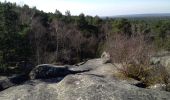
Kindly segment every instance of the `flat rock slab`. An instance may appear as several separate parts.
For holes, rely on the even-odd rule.
[[[37,82],[37,80],[32,81],[22,85],[10,88],[1,92],[0,93],[0,100],[169,100],[170,98],[170,93],[168,92],[145,89],[142,89],[115,79],[111,80],[104,78],[91,75],[67,75],[63,80],[58,83],[59,82],[49,82],[41,81]]]
[[[49,65],[45,67],[44,66],[39,66],[35,68],[32,72],[33,72],[37,75],[41,75],[44,77],[39,79],[36,78],[33,80],[28,81],[21,85],[16,86],[12,87],[0,92],[0,100],[170,100],[170,92],[163,91],[151,89],[148,89],[140,88],[132,84],[138,83],[138,81],[127,82],[127,80],[121,80],[115,77],[114,78],[114,74],[118,73],[118,71],[116,67],[110,63],[104,64],[103,63],[101,59],[94,59],[88,61],[82,65],[78,66],[69,66],[71,67]],[[64,74],[66,71],[66,76],[58,75],[56,74],[63,74],[61,73],[60,73],[60,69],[64,70]],[[52,72],[53,73],[55,77],[50,77],[45,73],[50,73]],[[59,70],[54,69],[56,68],[59,69]],[[45,79],[47,77],[50,79]]]

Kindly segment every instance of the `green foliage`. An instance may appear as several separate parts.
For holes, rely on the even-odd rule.
[[[154,32],[156,33],[155,36],[154,41],[155,39],[155,45],[159,51],[159,49],[162,49],[169,50],[169,46],[170,42],[169,43],[170,39],[169,41],[170,37],[169,38],[170,34],[169,36],[170,32],[170,27],[169,29],[170,25],[170,21],[168,20],[164,20],[162,21],[158,21],[154,26]]]
[[[83,13],[78,16],[71,15],[70,11],[66,11],[65,16],[59,11],[57,10],[53,13],[46,13],[42,11],[37,10],[36,7],[32,8],[26,5],[20,7],[15,4],[6,2],[4,3],[0,3],[0,63],[1,69],[8,70],[8,67],[15,67],[19,63],[23,61],[32,63],[34,65],[44,63],[66,63],[73,64],[84,59],[98,57],[101,52],[105,50],[107,45],[106,41],[112,41],[114,38],[116,33],[125,35],[130,37],[139,34],[145,35],[145,38],[150,40],[149,44],[153,42],[158,49],[163,49],[170,50],[170,19],[163,20],[157,19],[152,20],[144,19],[131,20],[127,19],[115,19],[109,18],[103,19],[98,16],[93,17],[91,16],[85,16]]]
[[[9,66],[14,66],[19,62],[26,59],[22,59],[25,54],[30,55],[26,51],[30,49],[24,49],[26,45],[25,44],[23,45],[27,40],[25,39],[26,33],[29,30],[25,28],[23,28],[20,26],[19,19],[19,15],[16,9],[16,6],[10,3],[3,3],[5,4],[0,4],[0,10],[1,8],[0,16],[1,20],[0,25],[0,29],[3,29],[1,30],[0,31],[0,63],[1,71],[4,72],[8,69]],[[24,51],[24,52],[21,51],[25,50]],[[20,31],[22,31],[23,29],[23,32]],[[21,28],[21,30],[19,29]]]
[[[79,15],[78,18],[77,22],[76,22],[79,28],[83,29],[83,28],[87,27],[88,24],[85,18],[85,15],[83,13]]]
[[[130,22],[126,19],[117,19],[115,20],[114,20],[112,25],[113,27],[113,32],[116,33],[120,33],[125,34],[130,36],[131,34],[131,26]]]
[[[170,51],[170,37],[168,37],[166,41],[165,48],[166,50]]]
[[[59,10],[56,9],[55,13],[54,13],[57,18],[62,18],[63,15],[62,14]]]

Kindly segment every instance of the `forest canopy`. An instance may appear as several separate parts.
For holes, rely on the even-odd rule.
[[[74,64],[81,61],[91,58],[99,57],[102,52],[107,49],[107,43],[114,38],[116,34],[122,34],[128,37],[134,36],[138,34],[144,35],[145,39],[149,39],[148,43],[153,44],[156,50],[170,50],[170,18],[136,18],[102,18],[98,16],[87,16],[82,13],[80,15],[76,16],[71,15],[70,11],[66,11],[63,15],[58,9],[53,13],[46,13],[37,9],[35,7],[31,8],[27,5],[19,6],[13,3],[3,2],[5,3],[0,3],[0,71],[3,72],[8,71],[10,67],[18,67],[21,63],[35,65],[46,63],[61,64]]]

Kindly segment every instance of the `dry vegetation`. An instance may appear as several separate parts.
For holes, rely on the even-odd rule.
[[[163,66],[155,67],[153,67],[150,63],[150,58],[154,55],[155,51],[154,47],[147,38],[142,35],[136,35],[128,36],[121,34],[116,34],[111,40],[107,42],[108,50],[111,56],[112,63],[119,63],[123,66],[117,68],[127,77],[133,78],[141,81],[148,86],[153,84],[160,83],[167,83],[167,74]],[[156,68],[158,69],[155,69]]]

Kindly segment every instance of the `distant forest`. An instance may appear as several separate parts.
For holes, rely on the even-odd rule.
[[[10,70],[10,67],[16,67],[23,63],[26,64],[36,65],[45,63],[60,64],[73,64],[87,59],[99,57],[101,53],[107,49],[109,43],[114,45],[114,41],[113,43],[112,40],[116,34],[120,34],[124,35],[128,37],[134,36],[138,34],[143,35],[145,39],[149,40],[148,44],[154,44],[155,50],[170,50],[170,18],[158,18],[141,19],[137,18],[137,19],[111,18],[101,18],[98,16],[93,17],[91,16],[85,16],[82,12],[80,15],[76,16],[71,15],[70,11],[66,11],[64,15],[60,11],[56,10],[55,13],[46,13],[35,8],[31,8],[27,5],[19,6],[13,3],[3,2],[5,3],[0,3],[0,72],[6,72]]]

